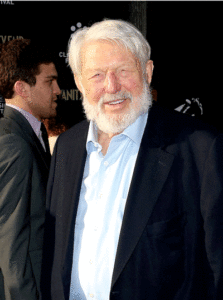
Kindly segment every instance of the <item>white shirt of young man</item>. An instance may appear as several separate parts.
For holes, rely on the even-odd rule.
[[[87,156],[82,184],[79,203],[76,220],[74,238],[74,246],[70,293],[70,300],[109,300],[112,276],[121,226],[127,197],[137,156],[147,120],[148,113],[142,115],[122,133],[112,138],[107,152],[105,156],[101,153],[102,147],[97,141],[97,130],[91,121],[86,145],[87,151]]]

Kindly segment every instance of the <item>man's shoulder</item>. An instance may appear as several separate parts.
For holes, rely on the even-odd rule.
[[[161,145],[165,146],[175,144],[188,142],[194,147],[198,148],[205,143],[206,144],[211,144],[212,142],[217,136],[222,135],[220,131],[214,127],[204,122],[198,118],[193,116],[189,115],[155,104],[150,110],[149,115],[145,137],[149,137],[150,143],[154,141],[156,145]]]
[[[12,133],[8,134],[0,135],[0,147],[1,151],[0,152],[1,162],[3,162],[3,160],[9,161],[13,161],[17,163],[17,165],[23,162],[23,167],[25,164],[26,168],[30,163],[31,165],[31,160],[33,156],[32,153],[33,153],[31,148],[29,144],[19,135]]]
[[[21,127],[19,125],[16,121],[10,118],[4,117],[0,119],[0,137],[7,135],[14,134],[21,135],[22,133]]]
[[[5,110],[5,115],[1,118],[0,119],[0,136],[2,136],[6,134],[10,134],[12,133],[20,135],[23,135],[24,131],[23,129],[27,126],[29,127],[30,126],[28,122],[21,113],[10,107],[6,107]]]
[[[220,132],[218,129],[211,125],[205,122],[197,117],[191,115],[176,111],[177,110],[166,108],[168,107],[160,106],[159,104],[155,104],[151,109],[151,118],[152,118],[151,122],[155,122],[157,124],[155,125],[160,124],[160,125],[167,130],[164,131],[175,133],[177,134],[181,132],[189,133],[190,132],[202,132],[200,133],[209,132],[214,134],[219,134]]]
[[[59,140],[58,138],[59,142],[60,143],[64,144],[69,143],[69,145],[72,141],[76,142],[80,139],[86,138],[87,136],[89,126],[89,122],[86,120],[84,120],[79,123],[73,126],[69,129],[60,135]]]
[[[18,155],[21,155],[22,153],[26,153],[31,155],[32,151],[32,149],[31,145],[33,142],[33,137],[34,133],[31,126],[28,122],[29,121],[24,120],[23,116],[15,117],[18,115],[14,114],[16,115],[7,115],[2,118],[0,118],[0,145],[4,145],[4,149],[8,150],[9,153],[14,151],[18,153]]]

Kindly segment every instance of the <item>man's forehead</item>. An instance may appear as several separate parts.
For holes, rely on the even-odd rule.
[[[39,67],[39,75],[49,78],[47,77],[58,77],[58,74],[55,66],[54,63],[50,63],[48,64],[40,64]]]
[[[119,44],[108,42],[110,41],[99,41],[101,40],[97,41],[90,42],[86,44],[85,45],[82,50],[82,55],[81,59],[82,63],[82,67],[85,66],[85,68],[93,68],[93,69],[104,65],[105,64],[117,64],[121,66],[124,65],[131,65],[136,63],[137,59],[128,49]]]

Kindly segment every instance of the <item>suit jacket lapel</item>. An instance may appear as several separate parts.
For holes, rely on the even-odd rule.
[[[174,155],[163,150],[164,142],[160,134],[162,131],[161,127],[156,120],[163,118],[157,113],[156,108],[150,110],[148,120],[142,140],[130,188],[122,224],[116,258],[112,281],[112,286],[113,286],[131,255],[142,233],[146,226],[162,188],[166,180],[174,158]]]

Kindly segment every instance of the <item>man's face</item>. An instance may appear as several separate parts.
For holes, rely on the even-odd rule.
[[[82,65],[81,74],[81,79],[75,78],[78,87],[84,95],[84,105],[87,101],[91,107],[99,107],[101,113],[105,115],[108,119],[112,119],[121,122],[130,111],[130,110],[139,111],[141,107],[141,96],[145,90],[145,81],[140,64],[133,54],[122,46],[110,42],[100,41],[94,41],[85,45],[82,50],[81,61]],[[152,66],[152,62],[150,60],[150,68]],[[152,69],[151,69],[150,79],[151,79]]]
[[[41,64],[39,67],[41,72],[36,77],[36,83],[34,86],[30,86],[29,91],[29,96],[27,100],[29,109],[34,116],[39,120],[47,118],[56,117],[56,112],[57,102],[56,104],[57,97],[61,92],[57,82],[58,75],[54,63],[49,64]]]

